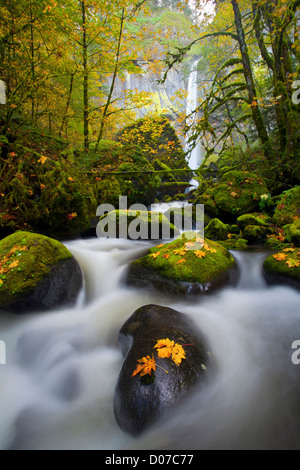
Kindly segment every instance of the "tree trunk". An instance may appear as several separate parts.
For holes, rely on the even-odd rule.
[[[89,88],[88,59],[87,28],[86,15],[86,4],[85,0],[81,0],[82,14],[82,18],[83,40],[82,46],[83,58],[83,104],[84,108],[83,112],[84,124],[84,147],[87,152],[89,149],[89,98],[88,94]]]
[[[122,39],[125,19],[125,11],[123,7],[122,13],[119,33],[117,48],[116,56],[115,65],[112,81],[107,101],[104,109],[100,126],[100,129],[95,150],[95,154],[98,150],[100,141],[102,139],[104,130],[105,122],[107,115],[109,107],[111,103],[113,93],[117,76],[118,75],[120,55]]]
[[[271,150],[268,133],[262,117],[258,103],[257,95],[253,76],[249,54],[244,30],[242,20],[240,9],[238,4],[238,0],[231,0],[232,5],[234,13],[236,27],[239,45],[241,53],[245,79],[246,81],[249,98],[251,105],[252,115],[258,134],[263,145],[264,145],[266,157],[269,159],[271,158]]]

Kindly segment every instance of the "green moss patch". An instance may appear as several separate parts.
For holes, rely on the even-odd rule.
[[[214,199],[217,206],[222,212],[229,214],[239,216],[251,212],[259,207],[261,201],[261,197],[267,194],[268,190],[263,179],[252,173],[244,171],[230,171],[224,175],[219,185],[214,190]]]
[[[291,247],[292,248],[286,248],[279,252],[268,257],[264,263],[264,268],[267,273],[274,276],[279,276],[279,280],[283,277],[300,283],[300,249],[295,248]]]
[[[192,283],[198,283],[204,285],[215,280],[235,265],[235,260],[226,248],[216,242],[211,241],[207,239],[203,240],[195,234],[191,240],[184,237],[166,245],[161,245],[150,250],[146,256],[132,263],[134,266],[147,268],[151,271],[154,271],[162,277],[171,280]]]
[[[273,220],[280,228],[288,224],[292,224],[300,218],[300,186],[296,186],[296,187],[290,190],[283,193],[274,213]]]

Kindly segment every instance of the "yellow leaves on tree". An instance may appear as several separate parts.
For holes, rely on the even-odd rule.
[[[174,342],[167,338],[168,339],[159,340],[155,346],[155,349],[159,350],[158,351],[158,357],[163,358],[171,358],[175,364],[179,366],[184,358],[185,360],[186,358],[185,351],[183,347],[179,344]]]

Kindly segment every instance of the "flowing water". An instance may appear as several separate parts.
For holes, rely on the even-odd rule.
[[[234,253],[241,270],[240,286],[227,288],[206,298],[187,300],[165,297],[154,292],[128,288],[123,282],[128,263],[144,252],[149,246],[148,242],[90,239],[71,242],[66,245],[80,262],[85,276],[85,288],[75,308],[19,317],[2,311],[0,322],[1,339],[7,344],[7,364],[0,366],[0,449],[100,449],[104,450],[141,449],[145,450],[164,449],[300,449],[300,368],[292,363],[292,343],[300,337],[299,292],[287,287],[266,287],[261,274],[261,268],[266,252]],[[115,386],[123,361],[118,345],[118,332],[122,325],[137,308],[150,303],[172,307],[189,316],[205,334],[215,365],[207,382],[145,435],[135,439],[123,433],[116,424],[113,412],[113,399]]]

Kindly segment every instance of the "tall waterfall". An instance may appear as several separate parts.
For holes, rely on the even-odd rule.
[[[187,117],[195,110],[198,105],[199,96],[198,79],[198,72],[197,67],[199,62],[198,58],[193,64],[189,79],[188,88],[187,107],[186,111]],[[194,147],[194,143],[189,142],[189,140],[193,134],[193,131],[189,131],[186,136],[186,151],[189,152],[187,158],[189,162],[189,165],[192,170],[197,170],[201,164],[203,159],[203,154],[201,144],[199,141]],[[192,117],[188,118],[187,123],[188,125],[192,125],[196,119],[195,115]]]

